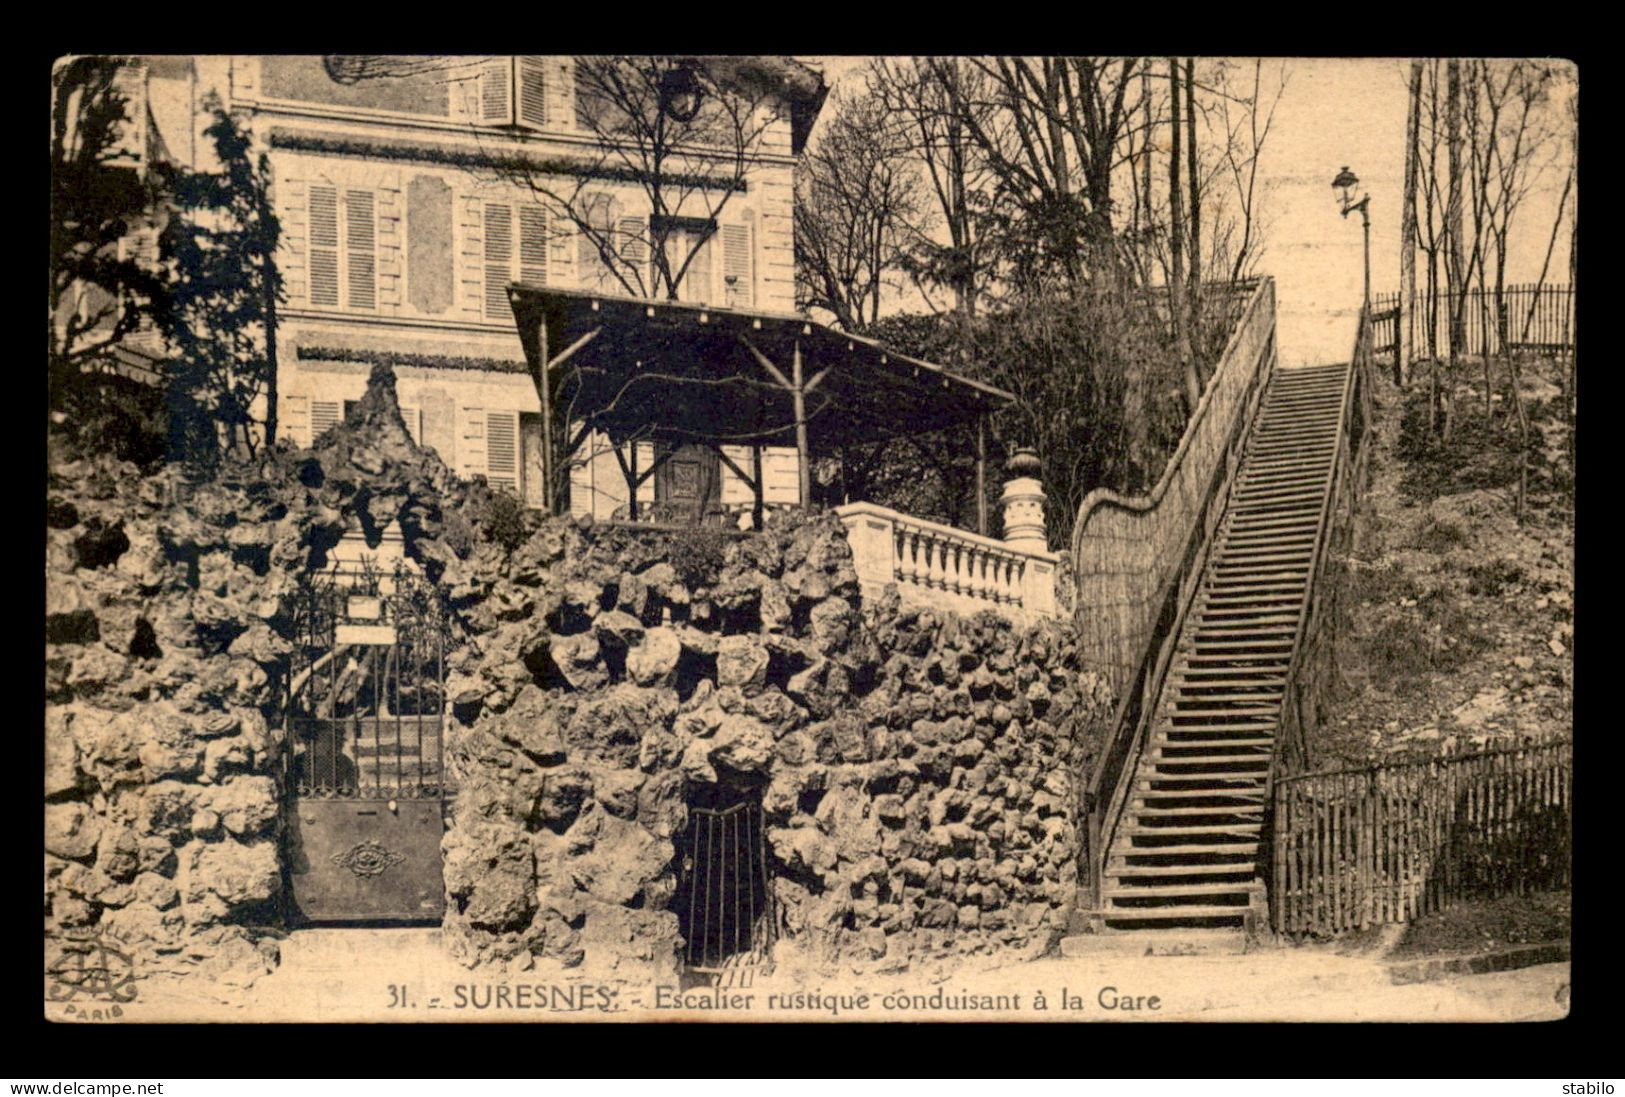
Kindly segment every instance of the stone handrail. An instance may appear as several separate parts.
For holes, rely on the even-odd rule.
[[[1273,280],[1263,276],[1253,290],[1180,443],[1154,488],[1145,495],[1131,497],[1103,488],[1090,492],[1080,507],[1072,539],[1076,611],[1083,664],[1107,677],[1119,695],[1140,672],[1161,607],[1159,595],[1186,555],[1185,550],[1198,519],[1215,525],[1221,507],[1209,506],[1220,467],[1238,460],[1241,435],[1260,397],[1274,358],[1275,301]]]
[[[895,584],[904,604],[949,609],[966,614],[989,608],[1015,620],[1058,615],[1055,588],[1058,554],[1018,549],[1004,542],[867,503],[851,503],[837,508],[853,551],[854,566],[866,597],[876,597],[889,584]]]

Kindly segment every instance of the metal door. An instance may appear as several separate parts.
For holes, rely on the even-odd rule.
[[[751,798],[720,809],[690,806],[688,827],[681,848],[681,867],[675,906],[686,945],[685,966],[692,972],[718,972],[735,965],[764,963],[773,942],[775,931],[771,884],[767,868],[761,803]]]
[[[324,575],[302,589],[298,610],[299,632],[288,678],[285,765],[287,861],[294,922],[440,921],[444,906],[441,860],[445,794],[443,768],[445,618],[437,591],[422,579],[398,570],[392,577],[370,572]]]

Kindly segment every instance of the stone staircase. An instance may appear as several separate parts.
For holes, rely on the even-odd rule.
[[[1126,930],[1242,928],[1249,914],[1264,909],[1262,846],[1269,772],[1290,663],[1309,595],[1308,585],[1338,447],[1343,397],[1349,365],[1277,369],[1261,406],[1206,567],[1189,607],[1108,854],[1093,929]]]

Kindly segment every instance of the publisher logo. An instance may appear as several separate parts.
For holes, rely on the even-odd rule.
[[[56,938],[55,956],[48,964],[46,975],[46,993],[48,1002],[68,1002],[78,1000],[127,1004],[137,998],[137,985],[133,961],[115,936],[95,930],[67,931]]]

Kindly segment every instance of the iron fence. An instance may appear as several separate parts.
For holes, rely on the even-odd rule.
[[[1451,319],[1456,316],[1458,353],[1483,357],[1509,351],[1528,350],[1563,354],[1572,352],[1575,345],[1575,289],[1569,285],[1521,284],[1503,287],[1501,291],[1487,289],[1440,295],[1431,309],[1425,296],[1417,295],[1406,308],[1398,292],[1375,294],[1372,303],[1376,353],[1396,352],[1401,322],[1412,336],[1411,358],[1440,358],[1448,354]]]

